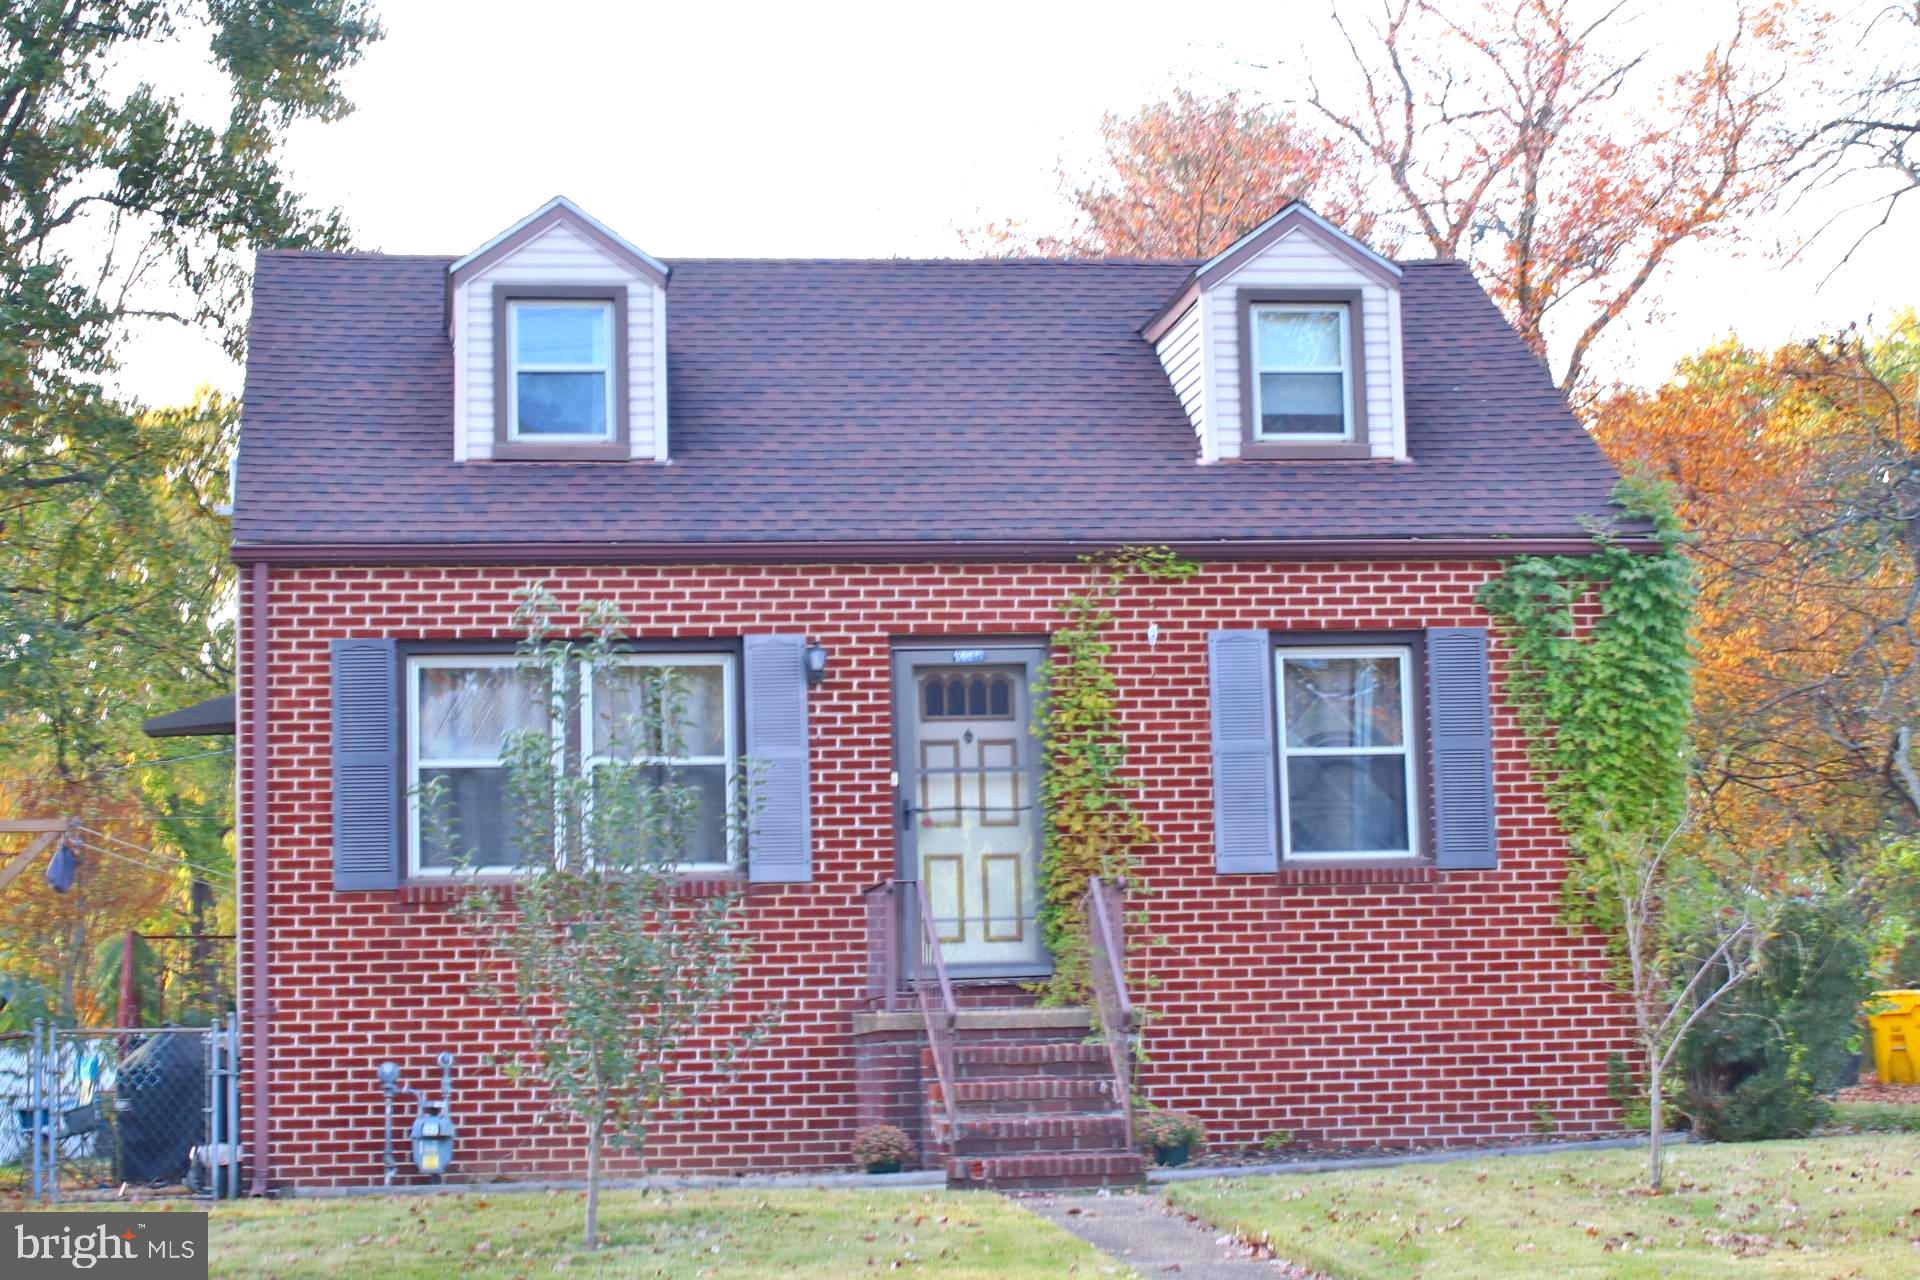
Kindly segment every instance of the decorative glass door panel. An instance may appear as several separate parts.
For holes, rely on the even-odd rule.
[[[1039,836],[1035,743],[1031,731],[1031,685],[1041,660],[1038,650],[996,649],[901,652],[897,683],[903,876],[925,882],[947,966],[960,972],[1036,973],[1048,965],[1036,926]]]

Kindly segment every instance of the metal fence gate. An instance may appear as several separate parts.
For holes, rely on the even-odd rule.
[[[117,1196],[125,1189],[208,1198],[236,1198],[243,1152],[238,1144],[238,1017],[216,1017],[210,1026],[70,1029],[36,1023],[32,1031],[0,1035],[0,1088],[13,1119],[0,1137],[0,1164],[26,1197],[46,1203]]]

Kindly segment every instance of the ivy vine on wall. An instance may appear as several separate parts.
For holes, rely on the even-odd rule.
[[[1043,847],[1040,875],[1039,925],[1055,966],[1050,977],[1037,985],[1043,1004],[1081,1004],[1087,1000],[1089,970],[1083,900],[1089,877],[1129,878],[1137,851],[1154,841],[1153,833],[1133,803],[1141,781],[1128,775],[1109,634],[1118,600],[1130,582],[1140,579],[1174,580],[1192,576],[1197,567],[1162,547],[1135,547],[1083,558],[1089,581],[1061,602],[1062,625],[1055,634],[1034,732],[1047,763],[1041,783]]]
[[[1695,590],[1694,571],[1681,550],[1684,539],[1665,483],[1638,477],[1622,480],[1613,497],[1626,515],[1650,522],[1657,551],[1631,551],[1611,532],[1594,529],[1595,549],[1587,555],[1522,556],[1480,590],[1480,602],[1501,625],[1511,656],[1506,668],[1507,699],[1516,710],[1549,800],[1575,852],[1566,890],[1570,917],[1610,929],[1607,905],[1592,895],[1589,869],[1606,831],[1665,832],[1679,822],[1685,806],[1692,671],[1689,631]],[[1596,605],[1583,626],[1582,604]]]

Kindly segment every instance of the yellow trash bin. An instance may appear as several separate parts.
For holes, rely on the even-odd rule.
[[[1874,1003],[1885,1010],[1869,1015],[1876,1075],[1882,1084],[1920,1084],[1920,990],[1893,990],[1874,993]]]

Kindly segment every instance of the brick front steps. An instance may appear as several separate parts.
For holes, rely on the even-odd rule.
[[[1138,1186],[1144,1181],[1145,1157],[1125,1147],[1125,1120],[1114,1087],[1105,1046],[1084,1042],[1085,1031],[1077,1026],[1037,1031],[1044,1037],[1017,1043],[983,1038],[964,1018],[956,1033],[954,1097],[958,1121],[950,1126],[930,1049],[921,1051],[932,1143],[943,1156],[949,1186],[1023,1190]]]

